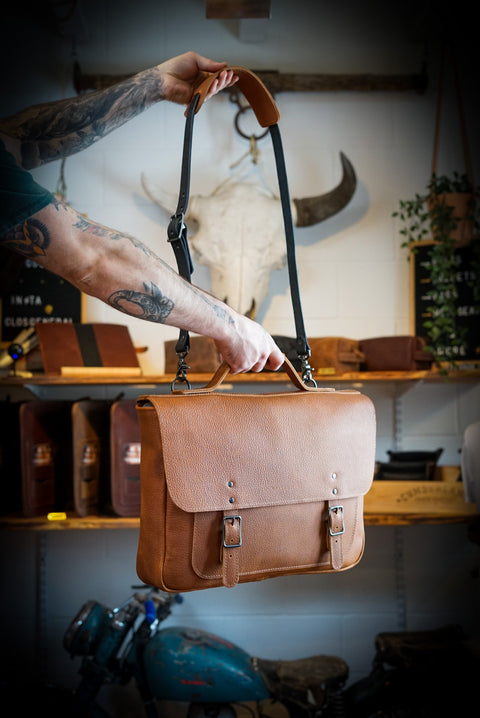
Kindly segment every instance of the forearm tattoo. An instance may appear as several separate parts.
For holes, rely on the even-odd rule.
[[[109,296],[107,301],[114,308],[127,314],[146,320],[159,323],[164,323],[174,307],[174,302],[163,295],[160,290],[154,283],[150,283],[150,287],[144,282],[145,293],[126,289],[116,291]]]
[[[153,68],[139,73],[103,90],[84,94],[61,101],[37,105],[2,121],[0,127],[6,134],[21,140],[22,166],[27,170],[47,162],[79,152],[138,114],[142,112],[160,98],[161,84],[158,74]]]
[[[155,257],[157,256],[147,247],[141,242],[132,236],[109,228],[98,224],[98,223],[90,221],[88,218],[78,215],[74,225],[74,227],[99,237],[104,237],[113,240],[118,240],[127,239],[135,248],[139,249],[148,256]]]
[[[22,254],[26,257],[34,259],[44,256],[50,243],[50,234],[47,226],[36,219],[30,218],[5,233],[1,239],[2,246]]]
[[[203,291],[199,291],[194,285],[190,285],[193,292],[208,306],[212,309],[214,313],[217,317],[225,322],[230,325],[234,325],[235,323],[234,319],[228,312],[224,304],[219,304],[217,299],[211,296],[207,293]]]

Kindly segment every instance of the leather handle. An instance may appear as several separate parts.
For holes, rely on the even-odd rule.
[[[210,393],[216,390],[228,376],[230,372],[230,366],[224,361],[218,368],[208,383],[202,387],[190,389],[175,390],[171,393],[184,395],[197,394],[203,394]],[[284,354],[284,362],[281,370],[284,370],[295,387],[300,390],[308,392],[317,391],[334,391],[334,389],[318,389],[314,387],[306,385],[288,358]]]
[[[233,71],[239,78],[235,86],[242,92],[252,108],[261,127],[269,127],[278,123],[280,116],[279,111],[274,99],[269,91],[260,79],[252,71],[242,66],[230,66],[224,69]],[[210,74],[199,86],[195,91],[194,96],[200,95],[196,108],[195,114],[199,111],[213,82],[223,70]],[[188,115],[188,107],[184,115]]]

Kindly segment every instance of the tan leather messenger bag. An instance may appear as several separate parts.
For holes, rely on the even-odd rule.
[[[292,221],[275,102],[261,81],[246,68],[233,67],[239,77],[238,86],[252,106],[261,125],[270,129],[275,151],[287,240],[287,256],[301,370],[298,374],[287,357],[282,368],[291,383],[277,392],[253,394],[217,391],[230,369],[223,363],[206,386],[192,389],[186,377],[188,345],[188,333],[181,331],[177,346],[178,370],[170,394],[145,395],[136,400],[141,439],[141,502],[137,573],[144,582],[175,593],[261,580],[282,575],[342,571],[357,564],[364,551],[363,498],[372,484],[375,460],[375,412],[371,400],[357,391],[317,388],[308,361],[310,351],[304,330],[296,272]],[[168,229],[181,275],[189,280],[191,267],[184,220],[188,201],[189,164],[193,117],[215,76],[211,76],[194,97],[187,113],[180,199]],[[188,389],[176,389],[177,382],[186,382]]]

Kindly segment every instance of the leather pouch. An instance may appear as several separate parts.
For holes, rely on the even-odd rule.
[[[433,355],[425,349],[426,343],[422,337],[406,335],[402,336],[380,337],[360,340],[359,347],[365,356],[365,363],[364,368],[368,371],[402,371],[429,370],[433,362]]]
[[[320,374],[340,374],[351,372],[358,372],[362,363],[365,359],[365,355],[360,350],[358,340],[341,337],[323,337],[309,339],[309,343],[311,350],[311,356],[310,361],[314,370]]]
[[[381,480],[422,481],[433,480],[435,475],[435,463],[427,461],[392,461],[388,462],[379,462],[376,467],[375,480]]]
[[[188,357],[188,366],[192,372],[205,373],[213,373],[218,368],[220,361],[219,355],[214,342],[210,337],[198,336],[194,336],[190,338],[190,351]],[[175,373],[177,369],[178,358],[175,349],[177,344],[177,340],[165,342],[165,373]]]
[[[81,516],[95,515],[102,511],[107,511],[110,505],[110,483],[109,418],[110,404],[105,401],[88,399],[74,402],[72,407],[73,445],[73,479],[74,509]]]
[[[359,340],[340,337],[321,337],[319,338],[309,338],[309,344],[311,351],[310,361],[312,365],[312,369],[319,374],[328,375],[340,375],[350,372],[358,372],[365,359],[365,354],[359,350]],[[274,334],[273,338],[278,346],[291,362],[296,370],[300,371],[300,364],[297,355],[295,338]]]
[[[298,390],[267,394],[233,394],[214,391],[228,373],[228,366],[222,365],[206,388],[177,391],[169,395],[146,395],[137,401],[142,446],[141,463],[141,509],[137,572],[142,581],[168,591],[187,591],[259,580],[287,574],[332,572],[348,569],[360,560],[364,547],[363,497],[372,484],[375,455],[375,413],[372,401],[357,391],[307,388],[287,358],[283,367]]]
[[[71,507],[72,496],[71,481],[72,442],[71,431],[71,402],[39,399],[25,402],[21,405],[19,414],[20,422],[22,489],[22,507],[24,515],[30,517],[42,515],[52,511],[63,511]]]
[[[135,400],[124,399],[114,402],[111,408],[110,423],[111,484],[111,495],[113,511],[119,516],[130,517],[138,517],[140,513],[140,470],[141,452],[140,433]]]
[[[443,448],[440,448],[432,451],[424,450],[413,450],[409,451],[397,450],[391,450],[387,451],[390,460],[387,462],[377,462],[375,479],[394,480],[434,480],[438,460],[443,452]]]

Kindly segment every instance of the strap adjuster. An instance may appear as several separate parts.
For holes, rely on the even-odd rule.
[[[328,509],[328,528],[330,536],[335,536],[340,535],[345,533],[344,516],[344,511],[342,505],[338,505],[336,506],[330,506]],[[341,529],[334,531],[332,530],[332,526],[334,522],[338,517],[339,511],[341,518]],[[335,520],[332,516],[333,511],[335,514]]]
[[[183,212],[178,212],[171,216],[170,221],[167,231],[168,242],[172,242],[179,239],[182,235],[185,228],[185,221],[184,223],[185,215]]]
[[[241,525],[242,523],[241,516],[237,515],[227,516],[223,518],[222,540],[224,548],[234,548],[241,547],[242,543],[242,536]],[[235,521],[239,520],[238,521],[238,542],[234,544],[230,543],[226,543],[225,538],[225,530],[226,522],[229,521],[233,527]]]

